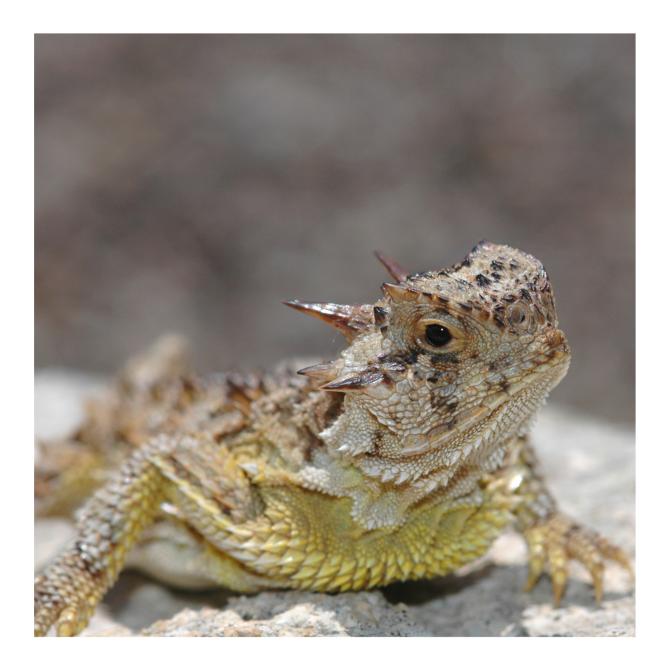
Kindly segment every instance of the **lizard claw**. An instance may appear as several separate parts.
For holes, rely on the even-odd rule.
[[[603,579],[605,567],[605,560],[611,560],[621,565],[633,576],[631,564],[625,552],[596,533],[583,527],[561,514],[557,514],[544,521],[536,524],[527,529],[524,534],[529,550],[529,568],[525,591],[532,590],[546,569],[551,579],[555,606],[560,605],[566,586],[568,574],[567,566],[570,559],[576,560],[583,564],[589,572],[593,583],[595,601],[600,604],[603,594]]]

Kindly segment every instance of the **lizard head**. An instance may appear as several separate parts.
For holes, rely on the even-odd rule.
[[[344,417],[324,433],[325,442],[350,455],[375,454],[392,459],[401,459],[438,451],[462,455],[461,450],[521,433],[551,390],[566,373],[570,356],[565,336],[558,328],[553,292],[544,268],[533,256],[507,246],[481,241],[461,263],[441,270],[410,274],[402,270],[398,264],[378,254],[395,281],[382,285],[383,297],[373,305],[339,305],[331,303],[287,303],[298,309],[320,317],[343,332],[351,342],[337,360],[302,370],[325,391],[345,393]]]

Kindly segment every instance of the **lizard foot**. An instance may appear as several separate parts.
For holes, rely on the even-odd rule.
[[[555,606],[560,604],[565,588],[568,574],[567,565],[570,559],[577,560],[587,568],[593,581],[595,599],[597,603],[601,603],[603,592],[603,580],[605,560],[611,560],[621,565],[633,576],[633,571],[628,557],[624,551],[595,532],[585,528],[562,514],[555,514],[545,521],[537,523],[525,530],[524,534],[529,550],[529,571],[525,590],[529,591],[534,587],[546,569],[552,581]]]
[[[68,556],[68,560],[52,565],[46,572],[35,579],[34,590],[34,636],[45,636],[53,627],[58,636],[74,636],[86,627],[101,594],[88,572],[82,568],[72,556]]]

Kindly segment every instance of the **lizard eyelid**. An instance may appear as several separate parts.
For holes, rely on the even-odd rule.
[[[416,339],[417,343],[423,348],[427,350],[441,353],[455,351],[462,348],[465,337],[465,333],[449,319],[449,321],[432,317],[419,320],[415,327]]]

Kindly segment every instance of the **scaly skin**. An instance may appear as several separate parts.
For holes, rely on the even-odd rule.
[[[174,339],[163,340],[148,354],[129,363],[109,396],[91,405],[86,421],[68,441],[45,444],[36,475],[37,509],[42,514],[68,514],[96,489],[78,516],[76,539],[35,579],[35,635],[79,633],[125,564],[140,564],[174,583],[216,583],[244,593],[280,587],[332,592],[370,588],[396,581],[444,575],[482,555],[504,528],[513,523],[529,543],[529,589],[547,569],[559,603],[566,583],[568,559],[582,561],[593,575],[596,599],[600,599],[605,558],[629,566],[623,551],[561,514],[539,475],[527,435],[529,422],[569,367],[569,351],[564,334],[558,329],[552,290],[543,267],[533,257],[509,247],[482,242],[461,263],[441,271],[408,275],[394,262],[380,256],[396,283],[383,285],[384,296],[374,305],[345,306],[328,303],[287,303],[335,326],[350,342],[337,360],[297,371],[288,365],[267,376],[218,375],[198,378],[189,374],[181,344]]]

